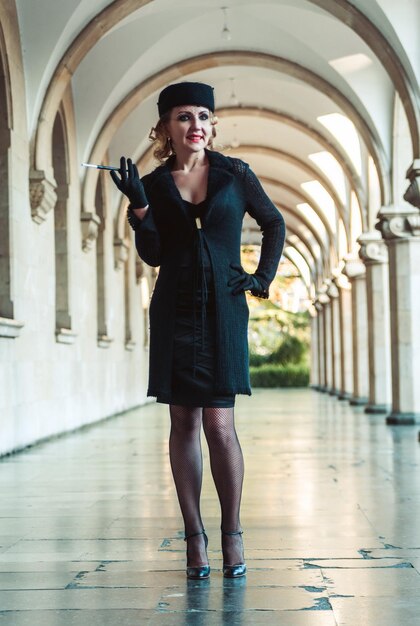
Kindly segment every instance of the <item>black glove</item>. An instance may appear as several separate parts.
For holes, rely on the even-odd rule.
[[[261,283],[255,275],[246,273],[240,265],[232,264],[229,266],[240,273],[236,276],[228,281],[228,286],[233,288],[231,292],[233,295],[237,295],[244,291],[250,290],[253,296],[267,298],[266,291]]]
[[[120,179],[117,175],[116,171],[111,170],[110,173],[113,181],[117,187],[130,201],[132,208],[145,208],[148,204],[148,202],[143,185],[140,179],[136,164],[133,164],[130,158],[127,159],[127,165],[125,157],[121,157],[120,162],[120,168],[118,171],[120,175]]]

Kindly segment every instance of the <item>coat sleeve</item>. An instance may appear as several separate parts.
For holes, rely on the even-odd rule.
[[[135,243],[137,251],[140,257],[144,262],[153,267],[158,267],[161,263],[161,243],[159,234],[153,216],[153,209],[150,205],[143,219],[138,219],[129,205],[127,212],[127,220],[135,233]]]
[[[263,298],[268,298],[268,294],[269,286],[274,278],[277,271],[284,244],[285,236],[285,222],[283,216],[264,191],[258,179],[246,163],[242,162],[244,182],[247,206],[247,211],[257,222],[262,232],[262,243],[259,263],[255,274],[264,289],[259,293],[253,294]]]

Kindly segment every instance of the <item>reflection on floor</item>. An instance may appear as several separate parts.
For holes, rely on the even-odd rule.
[[[218,503],[210,474],[206,448],[202,508],[208,534],[212,573],[210,581],[186,583],[181,523],[167,456],[168,419],[166,406],[153,404],[3,459],[0,464],[0,625],[15,626],[132,626],[136,625],[264,626],[418,626],[420,622],[420,446],[417,441],[417,427],[388,427],[383,416],[366,415],[363,410],[311,390],[255,391],[252,397],[237,400],[237,425],[247,464],[242,514],[248,570],[248,578],[231,581],[222,579]]]

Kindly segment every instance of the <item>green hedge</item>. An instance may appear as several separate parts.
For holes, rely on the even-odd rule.
[[[255,387],[274,388],[279,387],[283,388],[290,387],[307,387],[309,384],[309,368],[305,365],[300,364],[278,365],[267,364],[257,367],[251,366],[250,371],[251,385]]]
[[[290,335],[285,337],[280,346],[269,355],[268,354],[267,363],[283,365],[294,364],[298,364],[302,362],[306,351],[306,347],[304,343],[296,337]]]
[[[250,366],[257,367],[268,364],[285,366],[291,364],[299,364],[304,361],[307,351],[307,345],[297,337],[288,335],[284,338],[280,344],[269,354],[261,354],[254,352],[251,348],[249,359]]]

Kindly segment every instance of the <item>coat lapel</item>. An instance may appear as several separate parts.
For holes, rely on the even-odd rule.
[[[206,221],[213,210],[218,208],[218,197],[226,192],[226,187],[231,184],[234,178],[231,165],[228,159],[220,153],[207,150],[205,151],[209,160],[209,170],[207,192],[207,199],[208,203],[205,218]],[[177,208],[189,223],[190,217],[175,183],[171,173],[171,169],[174,159],[172,155],[165,164],[156,169],[151,188],[158,187],[159,199],[168,205]]]
[[[220,153],[206,150],[210,165],[209,169],[207,195],[207,200],[208,202],[206,214],[206,219],[209,219],[212,211],[218,208],[218,197],[226,193],[226,187],[230,185],[234,177],[229,160]]]
[[[154,177],[151,188],[154,189],[156,188],[159,199],[161,205],[167,207],[171,210],[178,210],[188,223],[190,223],[190,219],[184,203],[172,176],[171,171],[172,164],[175,158],[172,155],[164,164],[155,170]]]

